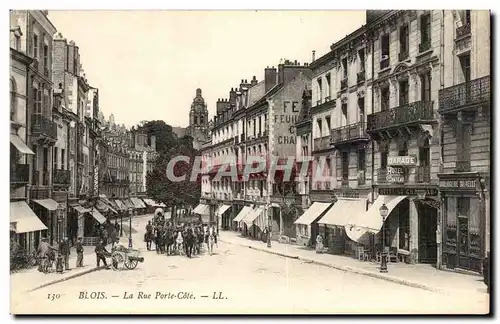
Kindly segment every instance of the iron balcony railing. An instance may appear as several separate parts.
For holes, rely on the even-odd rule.
[[[456,38],[460,38],[471,33],[471,27],[470,23],[468,23],[456,28]]]
[[[380,63],[380,69],[382,70],[388,68],[390,63],[390,58],[388,57],[386,58],[381,60]]]
[[[490,76],[486,76],[443,89],[439,91],[439,111],[442,112],[453,110],[469,105],[485,103],[490,100]]]
[[[419,44],[419,53],[422,53],[430,49],[431,47],[431,41],[432,40],[428,39]]]
[[[429,183],[431,178],[431,167],[429,166],[418,166],[416,169],[416,182],[419,183]]]
[[[70,171],[68,170],[54,169],[53,174],[53,181],[54,185],[70,185]]]
[[[456,163],[455,172],[470,172],[471,170],[471,161],[469,160],[457,160]]]
[[[32,137],[43,137],[52,139],[57,141],[57,124],[42,115],[35,114],[37,115],[33,115],[32,125],[31,130],[32,128]]]
[[[343,142],[353,141],[361,139],[367,139],[369,138],[366,132],[366,122],[360,122],[337,128],[331,130],[331,138],[330,140],[331,144],[335,144]]]
[[[357,73],[357,82],[358,84],[364,82],[365,80],[365,71],[361,71]]]
[[[325,136],[323,137],[322,137],[314,139],[314,150],[322,150],[330,148],[330,136]]]
[[[367,116],[367,129],[370,131],[396,126],[400,126],[404,124],[408,124],[416,122],[422,122],[432,120],[434,120],[433,102],[427,102],[419,101],[371,114]]]
[[[22,184],[28,184],[29,180],[29,165],[27,164],[17,164],[12,166],[10,174],[10,181],[11,183]]]
[[[343,79],[340,82],[340,89],[342,90],[347,89],[348,84],[348,80],[347,77]]]
[[[409,55],[408,51],[406,50],[407,51],[403,51],[399,53],[398,57],[400,62],[405,60],[408,59]]]

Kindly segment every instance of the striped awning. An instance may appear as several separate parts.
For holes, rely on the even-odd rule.
[[[121,210],[123,210],[128,209],[126,207],[121,200],[116,199],[115,202],[118,207]]]
[[[18,234],[47,230],[47,227],[43,223],[28,205],[23,201],[19,201],[15,202],[10,202],[10,218],[11,228]],[[11,225],[16,224],[13,226]]]
[[[199,204],[193,211],[193,213],[203,215],[209,215],[210,213],[210,207],[207,205],[203,204]]]
[[[137,208],[146,208],[146,206],[144,204],[140,199],[135,197],[132,197],[130,198],[133,203],[136,209]]]
[[[246,206],[244,206],[242,210],[239,213],[233,220],[233,222],[238,222],[242,221],[243,218],[249,213],[253,210],[252,207]]]

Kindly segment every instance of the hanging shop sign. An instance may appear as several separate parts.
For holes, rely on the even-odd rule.
[[[405,181],[404,171],[405,171],[403,167],[388,167],[387,170],[387,174],[386,178],[387,182],[392,183],[404,183]]]
[[[417,162],[416,156],[410,155],[412,156],[398,156],[388,157],[387,162],[388,160],[388,165],[403,166],[416,166]]]

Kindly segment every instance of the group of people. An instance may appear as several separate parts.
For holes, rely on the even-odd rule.
[[[42,238],[37,250],[38,271],[46,273],[51,272],[54,265],[56,265],[56,270],[59,272],[67,271],[71,270],[69,263],[70,247],[69,239],[66,237],[59,243],[57,248],[50,244],[47,238]],[[77,256],[76,267],[83,267],[83,253],[84,251],[81,238],[80,237],[75,245]],[[57,266],[58,256],[59,254],[61,264]]]
[[[214,246],[217,244],[217,234],[214,226],[207,226],[188,224],[180,226],[176,226],[169,222],[155,222],[154,225],[150,220],[146,226],[145,239],[147,250],[152,251],[152,244],[154,241],[156,253],[161,254],[172,255],[174,254],[185,255],[190,258],[194,255],[200,254],[203,246],[206,245],[209,254],[212,255]]]

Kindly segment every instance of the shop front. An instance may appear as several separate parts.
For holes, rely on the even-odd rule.
[[[442,234],[443,248],[443,265],[450,269],[454,269],[458,268],[478,272],[482,272],[482,261],[486,253],[486,235],[487,231],[486,218],[486,210],[489,203],[486,198],[484,181],[478,173],[457,173],[455,174],[439,174],[439,187],[441,194],[444,208],[443,215],[443,230]]]
[[[316,238],[319,233],[319,226],[317,221],[331,208],[332,204],[333,203],[315,202],[293,223],[296,225],[297,239],[297,244],[303,246],[315,247],[316,242]]]

